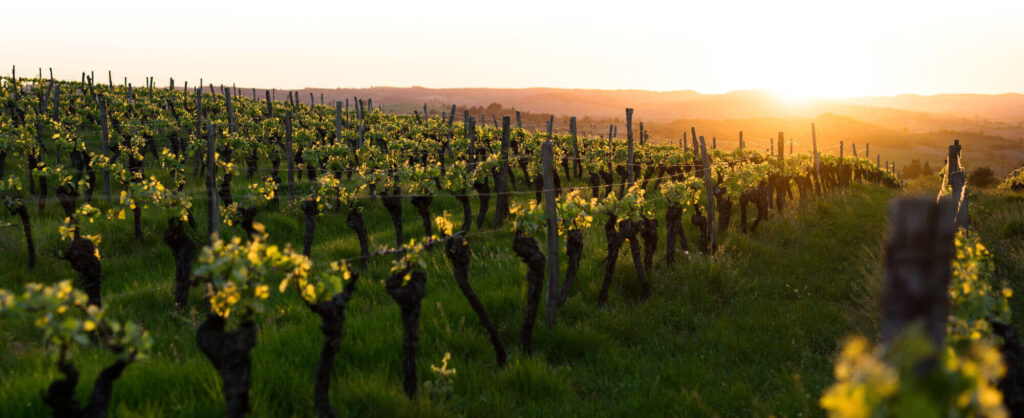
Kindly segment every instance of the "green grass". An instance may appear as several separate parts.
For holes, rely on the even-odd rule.
[[[623,249],[607,307],[596,306],[606,242],[599,224],[587,231],[584,257],[576,288],[553,330],[538,323],[532,356],[519,350],[518,337],[525,297],[525,266],[513,255],[509,232],[473,229],[470,279],[511,351],[507,368],[497,369],[487,337],[454,282],[448,262],[439,249],[428,257],[428,293],[423,305],[419,362],[420,383],[434,379],[429,368],[450,351],[455,393],[447,399],[431,398],[425,391],[413,402],[402,395],[400,363],[401,327],[397,307],[384,292],[383,281],[391,260],[377,258],[363,277],[348,312],[347,330],[334,372],[331,398],[341,416],[497,416],[822,415],[816,400],[832,379],[832,360],[842,338],[851,333],[872,333],[877,313],[872,298],[871,262],[878,266],[886,226],[884,206],[894,192],[876,187],[859,185],[820,200],[793,207],[763,223],[755,235],[740,236],[734,222],[717,257],[694,255],[672,268],[664,266],[664,233],[662,229],[651,298],[642,302],[627,251]],[[173,262],[161,239],[164,217],[145,211],[145,241],[134,242],[130,221],[99,221],[84,232],[102,234],[104,304],[111,317],[139,322],[153,334],[156,343],[151,357],[131,365],[116,384],[111,409],[113,416],[219,416],[224,412],[217,373],[197,349],[194,333],[205,309],[200,290],[193,288],[188,315],[174,314],[171,292]],[[253,353],[252,410],[254,416],[313,416],[313,374],[321,342],[319,319],[293,296],[274,293],[270,311],[258,319],[260,335]],[[30,325],[2,323],[0,327],[0,416],[48,416],[40,394],[59,373]],[[75,275],[66,262],[55,259],[59,207],[52,202],[43,219],[34,218],[40,262],[34,271],[26,271],[20,227],[0,229],[0,287],[18,289],[31,280],[52,283]],[[340,216],[325,213],[319,220],[312,257],[316,263],[358,255],[358,244]],[[275,242],[301,247],[302,227],[300,214],[265,211],[258,216]],[[79,350],[75,361],[82,374],[78,397],[85,400],[98,371],[113,358],[98,349]],[[367,225],[374,245],[394,244],[390,221],[378,200],[367,209]],[[420,220],[406,203],[406,235],[422,235]],[[447,210],[460,219],[455,200],[438,196],[432,211]],[[226,236],[243,234],[235,227],[225,229]],[[656,210],[664,228],[663,200]]]
[[[970,203],[971,227],[978,232],[984,245],[992,252],[995,260],[995,277],[1006,282],[1014,290],[1014,297],[1010,298],[1010,306],[1013,313],[1012,322],[1016,330],[1024,330],[1024,265],[1024,194],[992,189],[988,189],[978,192],[973,191],[969,196]]]

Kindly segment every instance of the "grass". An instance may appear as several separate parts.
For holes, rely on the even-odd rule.
[[[1024,330],[1024,267],[1024,194],[994,189],[986,189],[979,192],[972,192],[969,196],[970,204],[971,226],[980,236],[983,244],[992,252],[995,262],[995,277],[1007,282],[1014,292],[1014,297],[1010,298],[1010,306],[1013,313],[1012,323],[1017,330]]]
[[[540,323],[535,330],[535,353],[528,355],[517,347],[525,295],[525,266],[513,255],[510,232],[473,229],[470,279],[511,352],[508,366],[498,370],[485,333],[452,279],[450,266],[439,249],[427,258],[428,293],[423,305],[419,359],[420,383],[434,379],[429,366],[451,352],[449,367],[457,369],[452,396],[444,398],[424,392],[413,402],[402,395],[400,363],[401,327],[397,307],[384,292],[383,281],[391,260],[376,258],[363,278],[348,310],[347,330],[335,368],[330,397],[340,416],[479,416],[822,415],[816,400],[832,380],[832,359],[844,335],[873,332],[875,305],[864,301],[865,263],[878,262],[886,226],[884,205],[895,192],[858,184],[844,191],[776,213],[752,235],[740,236],[735,222],[724,238],[722,251],[715,257],[693,255],[671,268],[665,266],[663,229],[649,301],[636,300],[640,292],[626,249],[622,251],[607,307],[596,306],[606,242],[599,224],[586,232],[586,245],[575,293],[561,312],[558,325],[552,330]],[[152,357],[131,365],[115,385],[111,411],[114,416],[222,416],[223,401],[216,372],[196,348],[194,332],[206,309],[200,290],[193,289],[187,315],[174,314],[171,292],[173,262],[161,239],[164,217],[144,211],[144,243],[134,242],[130,221],[99,221],[84,233],[102,233],[104,304],[111,317],[139,322],[155,336]],[[254,416],[313,416],[313,373],[321,343],[318,318],[293,296],[274,293],[270,312],[258,318],[260,333],[253,355],[253,375],[250,404]],[[27,324],[0,323],[0,416],[48,416],[40,394],[59,375],[38,334]],[[26,271],[21,228],[0,229],[0,288],[19,289],[29,280],[50,283],[75,276],[69,265],[51,256],[57,248],[58,206],[52,202],[43,217],[33,217],[40,262],[34,271]],[[359,255],[357,242],[340,215],[321,215],[312,253],[315,263]],[[299,213],[265,211],[258,216],[275,242],[301,247],[303,229]],[[93,378],[113,357],[97,349],[79,350],[75,361],[82,374],[78,398],[86,400]],[[373,244],[394,244],[390,220],[378,201],[365,212]],[[422,226],[411,205],[405,204],[406,236],[422,235]],[[461,214],[453,198],[438,196],[431,210]],[[663,226],[663,200],[656,209]],[[223,234],[243,235],[236,226]]]

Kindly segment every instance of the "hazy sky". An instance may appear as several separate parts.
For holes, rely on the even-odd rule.
[[[106,82],[106,69],[139,85],[150,74],[163,86],[172,75],[180,86],[184,80],[279,88],[397,86],[456,87],[537,87],[675,90],[689,89],[711,94],[742,89],[766,89],[793,97],[886,95],[899,93],[1024,92],[1024,1],[702,1],[691,4],[647,1],[562,3],[557,1],[473,2],[291,1],[220,3],[212,1],[137,2],[15,1],[2,7],[7,18],[0,27],[0,64],[17,65],[22,74],[52,67],[58,77],[77,78],[81,71],[96,70],[97,78]]]

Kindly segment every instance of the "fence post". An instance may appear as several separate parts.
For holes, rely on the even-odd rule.
[[[695,155],[699,155],[700,151],[700,147],[698,141],[698,136],[697,136],[695,131],[695,127],[691,126],[691,144]]]
[[[112,200],[111,189],[111,182],[109,164],[110,153],[109,146],[109,132],[108,123],[107,106],[105,98],[100,97],[101,117],[102,150],[104,155],[108,160],[103,170],[103,176],[104,184],[103,189],[105,197],[108,203]]]
[[[287,166],[288,174],[287,178],[288,196],[289,200],[294,197],[294,162],[292,142],[292,113],[290,111],[286,113],[285,124],[286,136],[285,147],[286,147],[285,151],[287,162]]]
[[[779,165],[780,169],[784,169],[785,153],[784,133],[779,130],[778,135],[777,147],[778,153]]]
[[[709,245],[711,254],[716,253],[717,242],[715,197],[713,193],[714,187],[711,170],[711,162],[708,153],[704,137],[700,135],[700,149],[703,167],[702,168],[705,184],[705,188],[707,211],[707,225],[710,240]]]
[[[496,196],[496,206],[494,222],[494,227],[499,228],[509,211],[508,180],[509,182],[510,166],[508,160],[509,152],[510,128],[511,120],[509,116],[503,116],[502,123],[502,132],[500,150],[500,156],[501,164],[499,168],[497,180],[495,188]]]
[[[334,139],[331,143],[332,145],[337,142],[340,143],[342,140],[342,125],[341,121],[342,115],[342,108],[340,102],[336,101],[335,104],[335,122],[336,134]]]
[[[542,145],[543,182],[545,211],[547,222],[547,249],[546,253],[548,288],[546,300],[546,323],[549,328],[555,327],[558,305],[559,273],[559,255],[560,247],[558,235],[558,222],[554,192],[553,155],[553,145],[550,136]]]
[[[206,182],[208,202],[208,235],[212,239],[213,235],[218,233],[220,224],[219,217],[219,208],[216,181],[216,172],[217,168],[216,161],[216,140],[212,123],[208,122],[206,131],[207,135],[207,157]]]
[[[627,139],[627,183],[627,189],[633,185],[634,177],[633,169],[634,149],[634,143],[632,127],[632,120],[633,108],[626,108],[626,115]]]
[[[819,157],[816,142],[816,132],[815,125],[813,122],[811,125],[812,141],[814,164],[815,172],[814,176],[815,184],[816,191],[818,195],[821,195],[822,191],[820,176],[819,161]]]
[[[233,134],[236,132],[236,120],[233,107],[232,98],[232,90],[225,90],[226,110],[228,114],[229,122],[229,132]]]
[[[570,134],[572,139],[573,147],[573,155],[574,161],[573,165],[578,177],[582,172],[582,166],[580,161],[579,146],[577,134],[577,121],[575,116],[570,117]]]
[[[933,202],[926,198],[903,198],[889,205],[890,235],[885,248],[886,260],[883,282],[881,335],[883,344],[891,343],[908,324],[917,321],[923,322],[924,330],[936,347],[941,347],[944,339],[949,305],[948,289],[951,273],[951,260],[954,254],[954,239],[955,226],[949,220],[953,215],[954,206],[950,201]]]
[[[739,149],[741,152],[744,148],[743,135],[743,131],[739,131]]]
[[[956,226],[962,228],[967,228],[970,222],[969,217],[968,202],[966,194],[965,175],[960,164],[961,150],[961,146],[958,140],[954,140],[954,145],[949,146],[948,167],[947,171],[952,192],[951,196],[954,202],[956,209],[954,221]]]

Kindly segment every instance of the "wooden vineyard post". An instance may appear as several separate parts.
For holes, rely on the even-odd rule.
[[[743,135],[743,131],[739,131],[739,149],[741,152],[744,148]]]
[[[694,154],[697,155],[700,153],[700,147],[698,143],[698,138],[696,134],[695,127],[691,126],[691,145],[693,149]]]
[[[969,225],[968,200],[966,195],[965,178],[965,174],[960,163],[961,146],[959,140],[955,140],[953,145],[949,146],[948,163],[948,167],[947,171],[950,185],[952,192],[951,196],[956,210],[954,219],[956,227],[967,228]]]
[[[815,172],[814,176],[816,192],[820,197],[822,191],[820,176],[819,161],[819,157],[816,142],[816,134],[815,125],[813,122],[811,125],[812,141],[814,164]]]
[[[357,116],[359,121],[359,128],[358,130],[359,140],[357,145],[361,150],[364,142],[364,131],[365,127],[364,122],[364,112],[361,100],[355,103],[357,112]]]
[[[573,156],[574,160],[573,165],[574,169],[578,177],[582,172],[582,166],[580,161],[579,144],[577,134],[577,121],[575,116],[570,118],[570,134],[572,139],[573,147]]]
[[[103,178],[104,182],[103,189],[105,198],[107,202],[112,201],[111,188],[111,179],[109,165],[110,152],[109,145],[109,135],[107,107],[105,98],[100,97],[101,123],[101,142],[103,154],[108,160],[103,170]]]
[[[633,108],[626,108],[626,115],[627,139],[627,163],[626,167],[627,175],[627,189],[632,187],[634,179],[633,169],[634,147],[634,143],[632,127],[632,120]]]
[[[335,104],[335,124],[336,132],[334,141],[331,142],[332,146],[336,142],[342,142],[342,110],[341,103],[336,101]]]
[[[870,143],[866,143],[865,146],[865,152],[864,157],[868,159],[870,159]]]
[[[464,128],[465,132],[464,134],[466,138],[469,143],[469,157],[471,164],[475,165],[476,159],[475,134],[475,123],[473,123],[474,119],[469,116],[468,110],[464,112]]]
[[[225,90],[224,94],[226,102],[226,110],[228,114],[229,124],[229,132],[233,134],[236,132],[236,121],[233,108],[232,98],[232,94],[231,90]]]
[[[779,165],[780,169],[784,169],[785,153],[784,133],[781,130],[778,134],[777,148],[778,152]]]
[[[550,137],[542,144],[542,158],[544,201],[547,224],[547,252],[546,256],[547,266],[547,272],[546,323],[549,328],[555,327],[558,306],[559,274],[559,257],[560,247],[558,235],[558,221],[556,209],[553,164],[553,145]]]
[[[496,198],[496,203],[494,223],[494,228],[499,228],[507,215],[509,211],[509,194],[508,196],[510,167],[509,162],[509,154],[510,128],[511,120],[509,116],[503,116],[502,123],[502,132],[500,150],[500,164],[495,188]]]
[[[287,162],[287,167],[288,173],[287,177],[288,199],[292,198],[294,195],[294,161],[292,143],[292,114],[290,110],[286,115],[285,124],[286,136],[285,147],[286,147],[285,151]]]
[[[687,137],[687,132],[683,131],[683,136],[681,140],[681,146],[684,153],[688,151],[689,143]]]
[[[889,205],[890,235],[885,250],[886,257],[883,284],[881,338],[884,345],[890,343],[912,322],[921,321],[926,334],[937,347],[941,347],[944,339],[949,307],[948,287],[951,275],[951,261],[954,254],[954,241],[955,225],[948,220],[953,217],[954,205],[948,201],[934,202],[926,198],[903,198]]]
[[[708,154],[704,137],[700,135],[700,150],[703,168],[702,168],[705,185],[707,216],[707,226],[710,240],[709,245],[711,254],[715,254],[717,245],[716,218],[715,198],[713,193],[714,187],[712,177],[711,162]]]
[[[220,224],[219,215],[220,215],[216,182],[217,159],[216,152],[216,140],[212,123],[208,122],[206,130],[207,136],[207,152],[206,183],[208,202],[208,236],[212,237],[218,233]]]
[[[859,157],[857,153],[856,145],[855,143],[851,143],[851,150],[854,160],[855,160]]]
[[[880,168],[882,167],[881,165],[880,154],[877,154],[876,157],[876,168]]]

